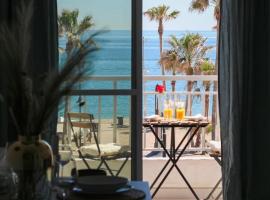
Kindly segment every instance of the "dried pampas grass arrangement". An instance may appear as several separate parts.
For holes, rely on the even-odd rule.
[[[96,32],[83,41],[81,46],[72,50],[71,56],[69,56],[63,66],[59,67],[59,71],[56,69],[45,74],[41,74],[39,81],[34,82],[31,73],[33,66],[29,66],[28,62],[30,57],[31,35],[29,29],[31,24],[33,9],[33,2],[26,5],[23,5],[18,9],[17,14],[18,18],[15,25],[1,24],[0,29],[0,40],[1,48],[0,61],[2,70],[4,73],[7,94],[0,94],[0,100],[5,101],[8,106],[8,110],[16,130],[17,134],[27,136],[34,136],[46,132],[48,123],[53,113],[57,111],[59,103],[63,97],[69,94],[76,83],[81,79],[83,75],[88,69],[81,67],[85,64],[86,58],[98,49],[94,41],[96,36],[101,32]],[[34,66],[38,68],[40,66]]]

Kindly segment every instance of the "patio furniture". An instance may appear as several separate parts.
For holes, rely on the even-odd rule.
[[[211,152],[209,153],[210,157],[214,158],[216,162],[221,166],[219,167],[222,167],[221,152],[221,145],[220,141],[210,141],[209,143],[208,141],[208,146],[210,146]],[[209,194],[206,198],[206,200],[211,199],[213,194],[217,190],[219,185],[222,181],[222,177],[221,177],[210,192]],[[218,194],[215,199],[219,199],[222,194],[222,189]]]
[[[159,173],[153,182],[150,188],[151,190],[153,187],[161,177],[171,162],[173,164],[172,165],[166,173],[155,190],[152,195],[152,199],[154,197],[159,190],[166,179],[171,172],[173,168],[176,168],[178,172],[184,181],[185,182],[196,199],[200,199],[196,193],[181,170],[177,165],[178,162],[188,146],[191,142],[194,137],[198,132],[200,128],[205,127],[210,123],[207,121],[173,121],[175,122],[166,121],[168,122],[162,121],[158,122],[144,122],[142,126],[150,128],[156,139],[159,143],[169,159]],[[168,151],[155,130],[160,127],[161,128],[171,128],[171,139],[170,150]],[[184,136],[177,146],[176,147],[175,140],[175,128],[188,128],[188,129]],[[180,151],[180,148],[183,144],[183,147]]]
[[[86,129],[90,132],[88,133],[93,135],[94,139],[93,143],[86,145],[81,146],[81,147],[76,144],[78,152],[83,161],[89,170],[91,168],[86,160],[87,158],[93,160],[100,161],[99,165],[98,165],[97,169],[101,169],[102,166],[105,165],[105,169],[113,176],[118,176],[127,162],[131,154],[128,146],[123,146],[113,143],[101,144],[98,138],[98,124],[93,121],[93,115],[88,113],[68,113],[68,117],[71,128],[75,139],[75,144],[76,142],[76,138],[78,133],[75,132],[75,128]],[[118,159],[123,159],[123,162],[118,169],[113,169],[109,166],[107,161],[111,160],[115,160]],[[115,173],[112,172],[115,171]]]

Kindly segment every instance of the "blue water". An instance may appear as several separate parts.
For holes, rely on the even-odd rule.
[[[100,48],[100,50],[88,58],[86,66],[91,66],[90,75],[95,76],[95,75],[102,76],[112,76],[131,75],[131,31],[110,31],[97,36],[96,41]],[[144,75],[161,75],[160,67],[158,63],[159,57],[159,39],[157,31],[143,31],[143,71]],[[98,117],[98,101],[101,102],[101,107],[100,118],[111,118],[113,115],[113,96],[102,96],[101,101],[95,96],[86,96],[88,97],[83,97],[86,103],[81,109],[83,111],[92,113]],[[119,96],[117,99],[117,108],[116,115],[127,117],[130,113],[130,98],[127,96]],[[80,84],[78,87],[82,89],[113,89],[113,84],[109,81],[89,81],[86,83]],[[179,38],[188,32],[182,31],[165,31],[163,36],[164,40],[163,45],[164,50],[169,48],[168,41],[171,35],[175,35]],[[199,33],[208,39],[207,40],[206,44],[212,46],[216,45],[216,31],[198,31],[200,32],[192,31],[195,33]],[[154,96],[150,96],[146,99],[147,109],[147,114],[154,114]],[[192,110],[193,114],[201,113],[202,111],[201,101],[198,99],[193,101],[193,108]],[[130,81],[120,81],[116,84],[118,89],[130,89],[131,87]],[[79,111],[79,107],[77,103],[78,97],[72,97],[71,105],[72,111],[76,112]],[[145,91],[154,91],[157,81],[152,81],[145,84]],[[186,91],[186,81],[178,81],[175,88],[179,91]],[[214,62],[216,51],[214,47],[206,56]],[[59,38],[59,47],[65,48],[66,38]],[[60,64],[64,62],[65,58],[65,55],[60,55]],[[168,81],[167,88],[168,92],[171,89]],[[63,109],[60,109],[60,115],[63,115]],[[165,73],[170,75],[170,72]]]

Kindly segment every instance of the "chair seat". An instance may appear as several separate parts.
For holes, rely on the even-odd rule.
[[[210,148],[212,152],[219,153],[220,155],[221,151],[221,142],[219,141],[210,141],[209,140],[208,145]]]
[[[106,144],[99,144],[100,150],[100,155],[96,144],[86,145],[88,146],[82,146],[80,149],[82,153],[83,156],[110,156],[117,155],[120,151],[122,146],[118,145],[114,143],[110,143]]]

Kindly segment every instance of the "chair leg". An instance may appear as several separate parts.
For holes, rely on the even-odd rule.
[[[107,163],[105,159],[101,158],[100,164],[98,165],[97,169],[101,169],[101,166],[104,164],[106,168],[109,172],[111,176],[115,176]]]
[[[105,160],[101,159],[100,163],[97,168],[98,169],[100,169],[104,161]]]
[[[127,156],[124,161],[121,165],[119,169],[118,169],[116,174],[113,173],[113,171],[108,164],[104,158],[102,158],[100,163],[97,168],[98,169],[100,169],[103,164],[104,164],[106,168],[109,172],[111,176],[118,176],[121,172],[127,162],[129,158],[129,156]]]
[[[115,176],[107,163],[106,160],[102,159],[104,164],[108,170],[111,175],[114,176]]]
[[[120,167],[116,174],[117,177],[121,172],[128,160],[129,156],[128,155]]]

